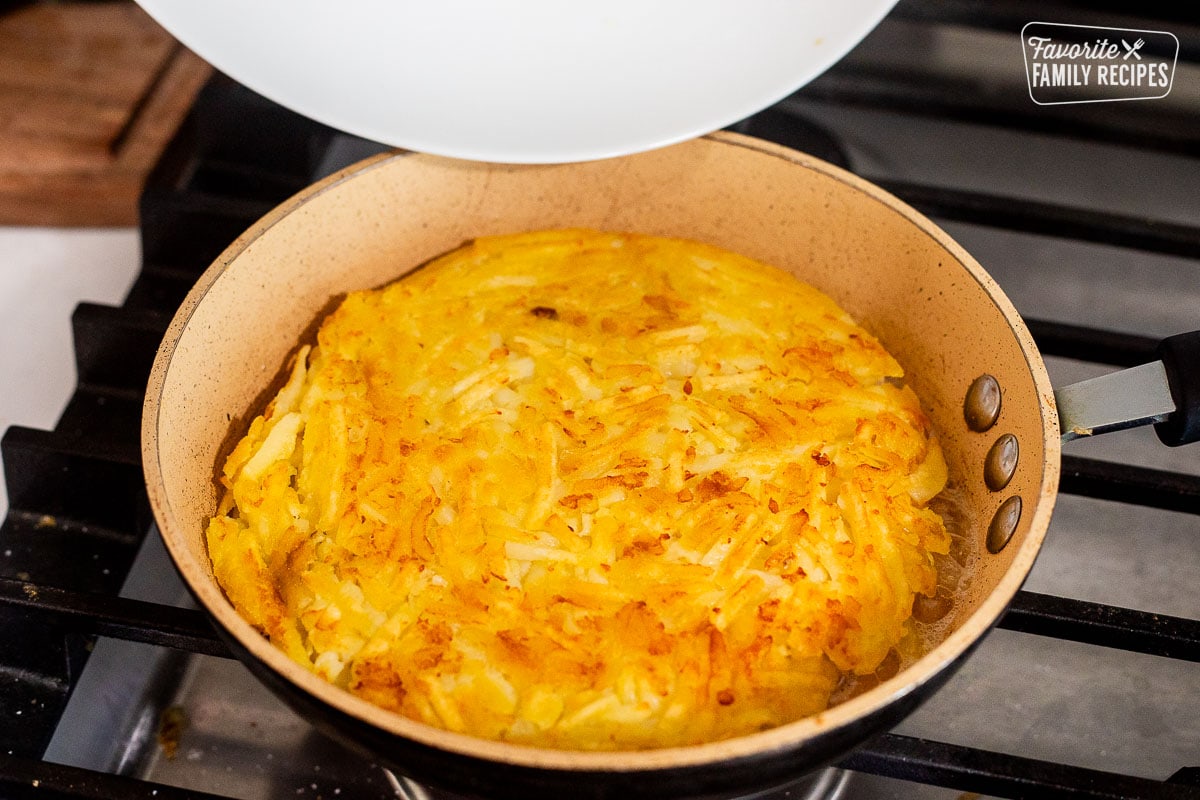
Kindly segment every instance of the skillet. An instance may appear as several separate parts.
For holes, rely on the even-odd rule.
[[[877,187],[802,153],[727,132],[636,155],[565,165],[497,166],[401,152],[370,159],[314,185],[278,207],[233,243],[201,278],[172,322],[151,373],[143,421],[143,459],[151,502],[163,538],[188,587],[247,666],[320,729],[421,783],[492,797],[700,797],[776,786],[831,761],[875,733],[888,729],[943,683],[996,623],[1033,565],[1054,509],[1062,438],[1055,395],[1029,330],[984,268],[934,224]],[[212,476],[232,429],[240,431],[264,400],[264,392],[310,325],[342,292],[379,286],[476,236],[556,227],[592,227],[702,240],[792,271],[829,294],[878,337],[903,366],[939,434],[961,502],[970,576],[946,617],[946,635],[919,660],[872,689],[817,715],[757,734],[692,747],[609,753],[554,751],[481,740],[427,727],[338,690],[287,659],[241,619],[213,580],[202,529],[216,505]],[[1179,444],[1200,437],[1196,377],[1184,368],[1198,361],[1194,334],[1163,345],[1163,368],[1063,391],[1069,437],[1154,420],[1162,438]],[[1112,380],[1123,381],[1136,396],[1128,412],[1100,420],[1094,398],[1112,396]]]

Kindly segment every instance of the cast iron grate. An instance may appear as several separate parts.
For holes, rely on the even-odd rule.
[[[97,636],[106,636],[216,656],[229,655],[201,612],[116,597],[150,522],[140,467],[138,440],[142,394],[153,354],[175,309],[202,270],[236,236],[276,203],[311,182],[333,138],[333,131],[289,112],[220,77],[208,86],[147,184],[141,205],[142,269],[122,308],[80,304],[72,319],[79,381],[75,394],[53,432],[11,427],[0,444],[11,506],[0,537],[0,719],[21,721],[0,728],[0,796],[74,798],[199,797],[195,792],[40,760]],[[1200,797],[1196,768],[1185,763],[1167,782],[1145,779],[887,733],[846,758],[841,765],[859,771],[1003,797],[1151,798]],[[1133,141],[1144,147],[1196,153],[1200,118],[1158,120],[1158,138],[1143,139],[1129,118],[1056,111],[1051,123],[1003,97],[992,98],[955,85],[930,85],[903,75],[883,74],[852,64],[840,66],[801,93],[819,101],[932,114],[1105,141]],[[932,217],[1197,258],[1200,254],[1200,228],[921,184],[892,182],[886,187]],[[1195,662],[1200,661],[1200,621],[1024,591],[1000,624],[1002,628]],[[1064,461],[1062,491],[1194,514],[1200,513],[1200,477],[1069,456]],[[1146,337],[1044,320],[1028,320],[1043,353],[1120,366],[1148,361],[1154,342]],[[973,3],[906,0],[897,8],[897,18],[917,24],[931,20],[1018,30],[1022,22],[1046,16],[1018,2],[979,16]],[[773,109],[737,127],[841,161],[836,144],[819,132],[790,128]],[[1173,22],[1184,54],[1200,52],[1200,29]]]

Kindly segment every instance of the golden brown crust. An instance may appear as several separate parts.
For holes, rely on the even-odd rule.
[[[375,704],[450,730],[548,747],[622,749],[691,744],[776,726],[823,709],[843,672],[871,674],[905,634],[914,595],[935,592],[932,555],[948,549],[946,529],[926,503],[947,481],[940,450],[898,364],[825,295],[770,267],[698,243],[584,231],[553,231],[476,241],[383,290],[352,294],[322,325],[314,351],[301,353],[292,379],[224,465],[229,494],[208,532],[215,573],[237,608],[297,660]]]

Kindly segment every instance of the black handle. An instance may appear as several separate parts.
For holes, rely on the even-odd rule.
[[[1159,345],[1156,354],[1165,367],[1172,396],[1176,409],[1166,420],[1155,424],[1156,433],[1162,442],[1170,446],[1178,446],[1200,440],[1200,330],[1166,338]]]

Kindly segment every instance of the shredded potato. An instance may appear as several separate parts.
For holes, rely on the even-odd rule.
[[[224,497],[206,532],[215,575],[239,611],[299,663],[370,702],[437,727],[511,742],[566,749],[635,749],[700,743],[766,729],[822,711],[843,676],[872,674],[906,634],[914,596],[936,591],[933,554],[948,552],[949,536],[928,502],[948,480],[941,451],[898,363],[829,298],[782,271],[706,245],[671,239],[570,230],[479,239],[381,290],[353,293],[322,323],[315,347],[298,350],[286,385],[228,458],[223,471]]]

